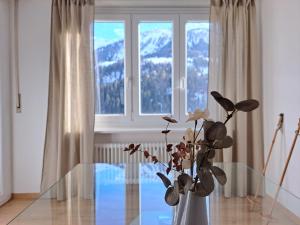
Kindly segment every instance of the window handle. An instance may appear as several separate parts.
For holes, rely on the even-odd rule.
[[[185,78],[184,77],[180,79],[180,89],[184,90],[185,88]]]
[[[134,82],[133,81],[132,77],[131,76],[127,76],[126,75],[125,80],[127,87],[131,84],[130,83]]]

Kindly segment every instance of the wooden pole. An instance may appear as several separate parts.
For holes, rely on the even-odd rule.
[[[269,151],[265,165],[263,169],[263,170],[262,174],[265,175],[270,159],[273,149],[274,144],[279,130],[282,128],[284,119],[284,115],[282,112],[279,116],[279,118],[276,130],[275,131],[272,141]]]
[[[294,150],[294,148],[296,144],[297,139],[300,133],[300,119],[299,117],[298,127],[296,131],[295,130],[295,134],[290,151],[288,157],[286,161],[285,166],[280,179],[279,186],[278,185],[277,190],[274,198],[272,204],[269,214],[269,216],[271,216],[276,202],[277,202],[278,194],[279,196],[280,189],[283,183],[287,170],[292,154]]]
[[[271,156],[273,149],[273,147],[275,143],[277,135],[280,129],[282,128],[284,119],[284,114],[280,112],[279,117],[276,130],[275,130],[271,144],[268,154],[267,159],[262,171],[262,177],[264,177],[266,173],[267,167],[268,167]],[[252,209],[253,209],[255,201],[258,195],[261,184],[262,179],[259,179],[256,189],[255,195],[253,200],[252,203]]]

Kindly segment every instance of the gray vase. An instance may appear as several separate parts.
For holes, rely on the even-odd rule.
[[[209,211],[209,196],[207,197],[201,197],[194,194],[193,192],[189,191],[187,194],[183,195],[181,193],[179,204],[175,207],[174,208],[173,225],[208,225],[210,224]]]

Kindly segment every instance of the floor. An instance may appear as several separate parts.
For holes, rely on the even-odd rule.
[[[56,200],[58,189],[54,189],[46,193],[9,225],[168,225],[172,224],[173,216],[176,209],[168,206],[164,201],[165,188],[157,178],[152,179],[152,172],[147,166],[140,172],[143,176],[138,185],[134,182],[125,182],[125,177],[129,176],[121,165],[115,168],[108,168],[109,173],[106,173],[106,166],[96,168],[98,176],[95,177],[94,185],[86,185],[86,182],[79,182],[81,173],[74,172],[71,177],[66,178],[68,182],[62,180],[65,186],[65,194],[63,200]],[[207,206],[210,212],[210,225],[300,225],[299,219],[278,204],[276,205],[271,219],[266,216],[270,209],[271,202],[271,198],[267,196],[257,199],[255,210],[251,210],[251,201],[245,196],[240,198],[232,193],[232,198],[224,197],[224,191],[220,186],[216,186],[215,190],[210,196]],[[21,212],[33,200],[23,199],[18,199],[9,202],[0,208],[0,225],[4,225]],[[64,187],[57,184],[57,188]]]
[[[5,225],[10,221],[17,215],[25,208],[29,205],[31,204],[32,200],[26,199],[14,199],[12,200],[11,200],[2,206],[0,208],[0,225]]]
[[[106,206],[104,209],[96,209],[95,200],[84,199],[75,197],[66,201],[59,201],[51,199],[40,199],[32,206],[18,219],[11,224],[14,225],[88,225],[94,225],[98,224],[113,225],[144,225],[149,223],[143,223],[139,215],[139,207],[140,203],[136,200],[135,194],[126,200],[127,207],[123,208],[125,217],[121,222],[118,218],[122,212],[115,209],[114,202],[105,202]],[[263,215],[270,205],[268,201],[260,202],[254,211],[249,210],[251,204],[247,198],[222,198],[213,196],[210,201],[211,207],[211,225],[296,225],[300,221],[294,221],[281,208],[276,208],[272,220]],[[0,208],[0,224],[3,225],[5,224],[31,202],[30,200],[12,200],[4,206]],[[105,219],[100,215],[103,213],[109,216],[109,220]],[[153,224],[170,224],[169,222],[165,223],[158,222]],[[150,216],[159,218],[155,213]],[[130,193],[136,193],[135,191]]]

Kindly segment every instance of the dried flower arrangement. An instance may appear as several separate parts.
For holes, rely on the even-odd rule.
[[[179,204],[179,194],[186,194],[189,190],[201,197],[207,196],[213,191],[215,186],[213,176],[221,185],[225,185],[227,181],[225,172],[220,168],[212,164],[212,160],[215,156],[216,150],[220,150],[233,146],[233,138],[227,135],[226,123],[239,111],[245,112],[249,112],[257,108],[260,103],[256,100],[252,99],[241,101],[235,104],[230,100],[222,96],[219,92],[214,91],[210,93],[218,103],[225,109],[227,117],[223,123],[219,121],[215,122],[208,119],[208,112],[197,109],[194,113],[190,113],[187,122],[194,121],[194,129],[188,128],[186,134],[181,142],[175,146],[168,143],[169,125],[178,122],[174,119],[166,116],[162,118],[167,122],[167,127],[161,132],[165,135],[166,149],[170,156],[170,161],[166,164],[160,161],[155,155],[151,155],[147,150],[142,150],[139,145],[131,144],[123,150],[130,151],[130,155],[139,151],[143,153],[146,158],[150,158],[153,163],[160,163],[166,167],[166,173],[169,174],[171,170],[178,172],[179,174],[174,184],[162,173],[156,173],[161,179],[166,188],[165,200],[168,205],[173,206]],[[185,173],[185,169],[190,169],[190,174]],[[200,138],[201,131],[203,131],[203,138]],[[194,166],[196,163],[196,170],[194,176]],[[200,128],[198,128],[199,121],[201,124]]]

